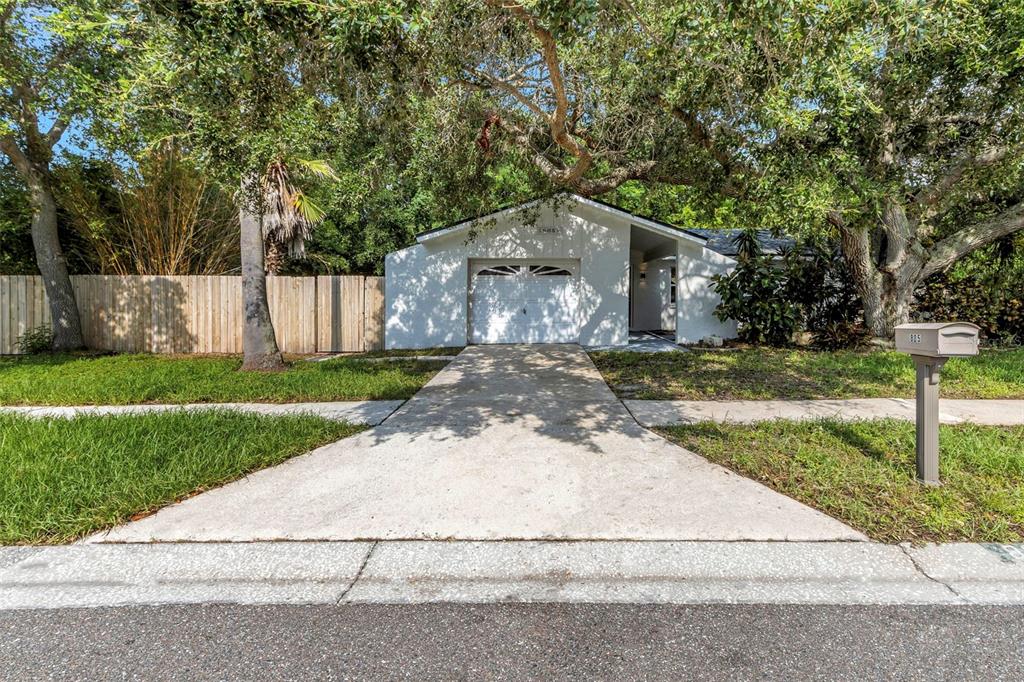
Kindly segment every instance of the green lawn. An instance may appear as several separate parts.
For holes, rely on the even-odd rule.
[[[308,416],[273,417],[219,411],[122,416],[83,416],[72,419],[36,419],[0,414],[0,544],[49,543],[65,542],[117,524],[191,494],[228,482],[252,471],[275,464],[329,442],[354,434],[365,428]]]
[[[828,514],[867,534],[870,538],[885,542],[1024,542],[1024,427],[941,426],[940,488],[927,487],[915,481],[915,424],[891,419],[849,423],[827,420],[814,422],[766,422],[751,426],[707,424],[661,428],[659,432],[686,448]]]
[[[643,353],[612,351],[590,353],[593,360],[615,392],[621,397],[644,399],[687,399],[692,400],[857,398],[878,397],[912,397],[914,393],[914,366],[909,356],[894,352],[817,351],[774,349],[744,349],[725,351],[696,351],[685,353]],[[942,396],[952,398],[1024,398],[1024,348],[1006,351],[985,351],[977,357],[951,359],[942,372]]]
[[[166,356],[139,354],[102,356],[66,354],[0,358],[0,405],[53,405],[215,402],[287,402],[409,398],[443,366],[442,362],[406,360],[384,361],[347,357],[318,362],[294,361],[286,371],[277,373],[239,372],[241,358],[218,356]]]

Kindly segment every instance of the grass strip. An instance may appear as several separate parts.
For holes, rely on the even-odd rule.
[[[720,351],[695,351],[683,353],[644,353],[613,351],[594,352],[590,356],[618,396],[639,399],[738,400],[914,397],[914,366],[908,355],[894,352],[817,351],[761,348]],[[1024,399],[1024,349],[985,351],[975,357],[951,359],[942,370],[942,395],[947,398],[1004,399]]]
[[[308,416],[273,417],[217,410],[124,416],[82,416],[72,419],[35,419],[13,415],[0,415],[0,544],[45,544],[67,542],[99,530],[108,528],[187,496],[217,486],[335,440],[357,433],[364,427]]]
[[[99,356],[91,355],[62,354],[0,358],[0,405],[59,405],[230,402],[285,402],[396,399],[408,399],[445,365],[436,361],[399,360],[392,362],[369,362],[357,356],[315,362],[295,361],[285,371],[273,373],[240,372],[241,359],[237,357],[213,356],[167,356],[132,354]]]
[[[928,487],[915,481],[915,424],[898,420],[847,421],[823,420],[808,422],[772,421],[747,426],[707,423],[658,429],[662,434],[686,448],[832,516],[882,542],[1021,542],[1024,538],[1024,427],[1000,427],[969,425],[943,425],[940,429],[940,487]]]

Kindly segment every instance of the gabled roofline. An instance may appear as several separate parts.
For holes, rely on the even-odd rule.
[[[474,223],[487,218],[509,215],[526,208],[537,204],[552,197],[542,197],[495,211],[491,213],[479,215],[450,225],[432,229],[416,235],[416,239],[418,243],[423,243],[449,234],[467,229]]]
[[[574,194],[573,197],[580,203],[612,214],[645,228],[674,239],[681,239],[704,245],[708,240],[683,229],[655,219],[631,213],[613,205]]]
[[[674,239],[691,241],[703,245],[707,244],[707,239],[686,230],[658,220],[634,214],[607,203],[573,194],[566,195],[578,204],[614,215],[646,229]],[[423,243],[467,229],[474,223],[486,218],[494,218],[509,215],[547,200],[552,197],[543,197],[487,214],[472,218],[447,226],[421,233],[415,237],[418,243]]]

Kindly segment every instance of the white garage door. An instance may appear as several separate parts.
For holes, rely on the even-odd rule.
[[[475,260],[470,262],[469,304],[470,308],[470,342],[479,344],[522,343],[573,343],[579,340],[579,262],[574,260]]]

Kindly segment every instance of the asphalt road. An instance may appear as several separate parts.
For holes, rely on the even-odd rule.
[[[830,679],[886,679],[1024,680],[1024,610],[1020,607],[916,607],[708,605],[692,606],[554,604],[426,605],[263,606],[206,605],[0,612],[0,677],[5,680],[58,679],[183,679],[439,679]]]

